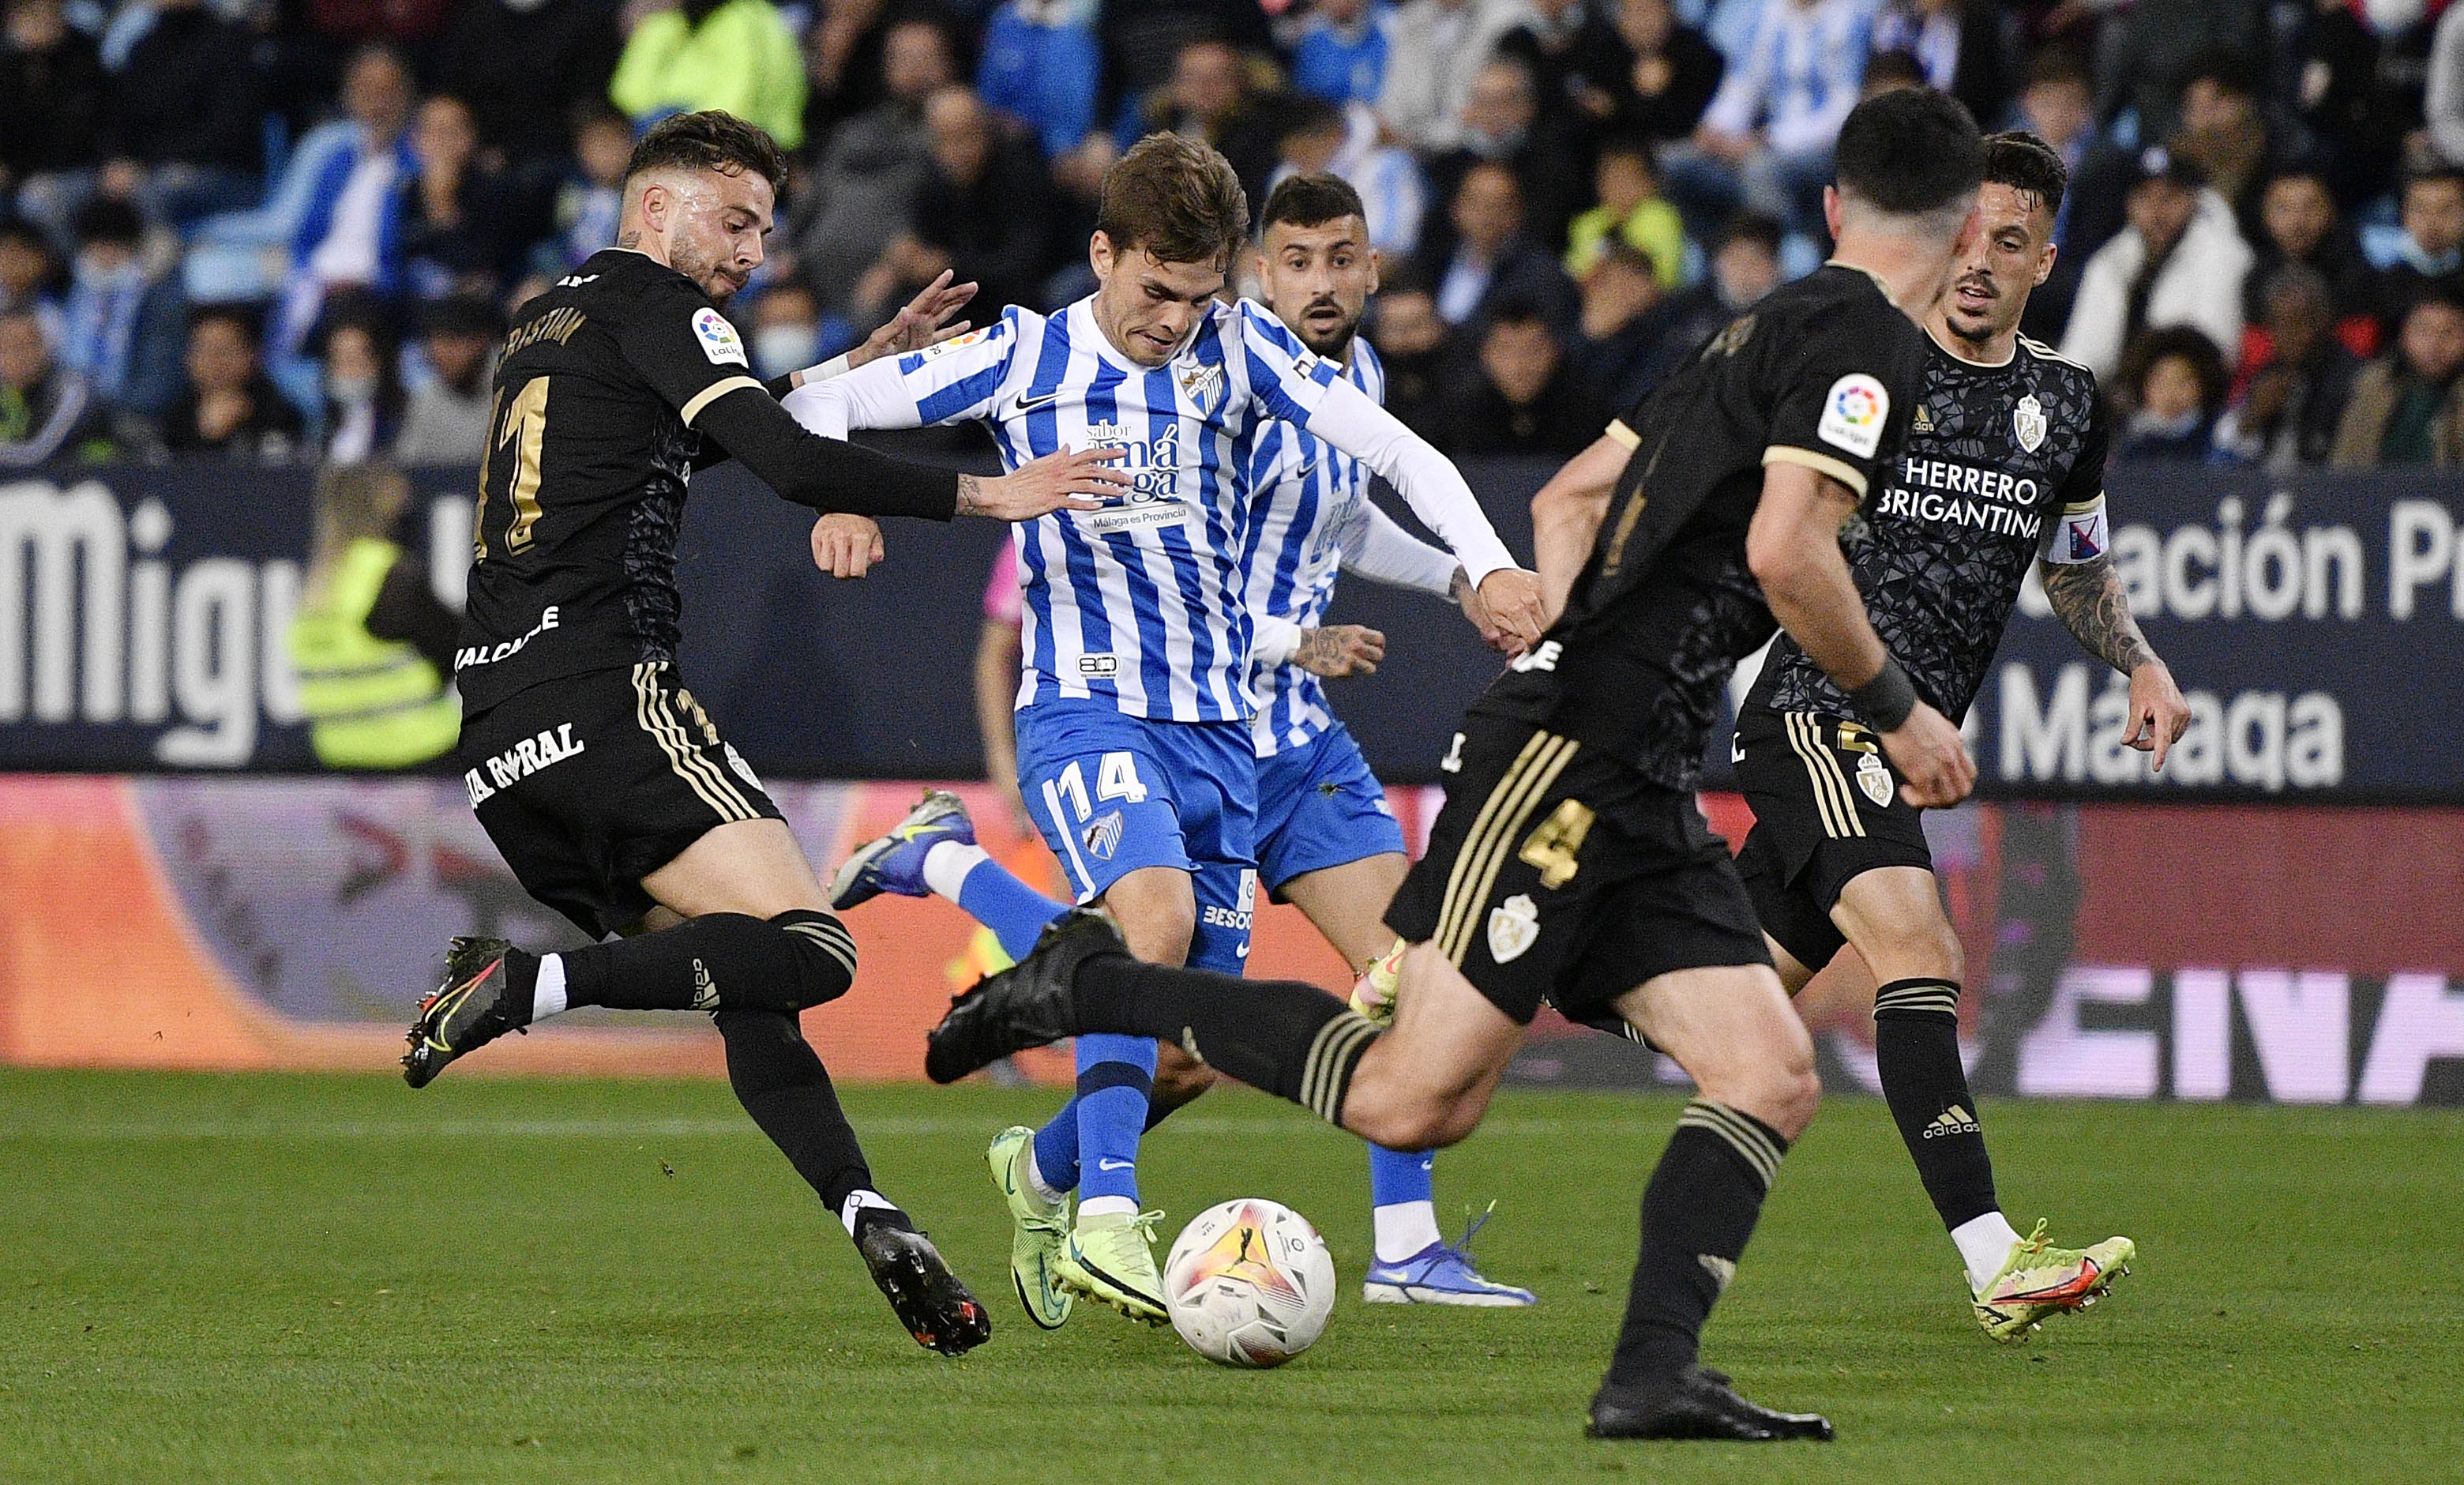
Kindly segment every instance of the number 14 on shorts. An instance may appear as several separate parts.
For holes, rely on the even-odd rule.
[[[1057,801],[1067,800],[1075,819],[1083,823],[1089,818],[1098,803],[1119,800],[1131,804],[1143,803],[1149,795],[1137,773],[1134,755],[1127,751],[1112,751],[1102,754],[1096,769],[1095,790],[1090,801],[1081,761],[1071,760],[1045,788]]]

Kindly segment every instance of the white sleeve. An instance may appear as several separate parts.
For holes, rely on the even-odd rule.
[[[781,401],[803,426],[824,436],[844,439],[851,430],[901,429],[974,421],[989,415],[1021,339],[1020,311],[1013,308],[993,324],[918,351],[877,359],[855,370],[803,383]]]
[[[922,424],[916,402],[906,387],[894,360],[882,357],[855,370],[822,381],[808,380],[781,400],[784,408],[804,429],[823,436],[844,441],[852,431],[914,428]]]
[[[1264,613],[1253,613],[1253,630],[1251,659],[1253,666],[1269,671],[1289,664],[1303,637],[1303,629],[1290,620]]]
[[[1343,570],[1387,586],[1413,589],[1450,599],[1453,595],[1453,582],[1460,565],[1453,555],[1413,537],[1371,500],[1357,500],[1340,529]]]
[[[1326,388],[1303,426],[1313,434],[1368,464],[1401,493],[1415,515],[1446,543],[1475,587],[1491,572],[1518,565],[1491,526],[1471,490],[1452,462],[1347,380]]]

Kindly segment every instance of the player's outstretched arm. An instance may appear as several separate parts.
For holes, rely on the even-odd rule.
[[[1839,529],[1858,508],[1858,496],[1846,484],[1802,464],[1776,460],[1765,466],[1763,493],[1747,537],[1748,564],[1779,624],[1854,700],[1881,736],[1886,753],[1903,777],[1903,796],[1921,809],[1957,803],[1972,789],[1976,772],[1955,726],[1921,698],[1872,627],[1838,540]]]
[[[2169,671],[2145,639],[2130,610],[2124,587],[2108,556],[2100,555],[2083,563],[2039,563],[2039,572],[2046,596],[2057,616],[2083,648],[2130,678],[2130,720],[2124,741],[2132,748],[2152,752],[2151,767],[2160,771],[2170,746],[2183,736],[2189,722],[2189,710]]]
[[[1551,625],[1562,615],[1576,579],[1588,560],[1612,499],[1617,482],[1630,457],[1632,446],[1616,434],[1624,426],[1617,423],[1554,474],[1531,499],[1536,565],[1544,607],[1544,621]]]
[[[1252,663],[1267,666],[1292,665],[1326,678],[1375,674],[1383,657],[1386,638],[1381,632],[1360,625],[1325,625],[1308,629],[1282,617],[1253,613]]]
[[[1544,631],[1537,577],[1516,565],[1464,480],[1452,462],[1354,386],[1340,380],[1325,388],[1304,424],[1309,431],[1367,464],[1400,491],[1416,516],[1437,533],[1458,558],[1495,623],[1510,637],[1516,650],[1529,649]]]
[[[949,317],[973,299],[979,286],[975,282],[955,283],[953,270],[946,270],[920,291],[888,321],[874,330],[862,344],[844,354],[811,367],[792,371],[775,389],[781,397],[806,385],[828,380],[878,360],[924,349],[962,334],[970,328],[971,321],[951,321]]]
[[[1489,615],[1474,585],[1453,554],[1418,539],[1399,525],[1372,500],[1359,500],[1339,529],[1343,569],[1382,585],[1429,593],[1458,603],[1485,644],[1509,654],[1520,648]]]

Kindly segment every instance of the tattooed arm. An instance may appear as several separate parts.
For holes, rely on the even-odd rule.
[[[2108,557],[2074,564],[2041,563],[2038,570],[2053,610],[2081,647],[2130,678],[2131,714],[2124,742],[2136,749],[2153,752],[2152,766],[2160,771],[2169,746],[2180,739],[2189,722],[2189,707],[2168,670],[2152,650],[2130,611],[2123,587]]]

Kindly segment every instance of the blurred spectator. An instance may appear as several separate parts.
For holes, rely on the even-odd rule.
[[[2284,261],[2267,276],[2260,299],[2264,359],[2250,378],[2248,387],[2218,426],[2217,442],[2245,459],[2277,472],[2321,464],[2327,459],[2361,363],[2334,335],[2334,313],[2329,283],[2317,270],[2298,261]]]
[[[2103,52],[2105,78],[2099,112],[2109,120],[2125,110],[2136,111],[2139,141],[2149,143],[2169,139],[2179,125],[2184,84],[2197,69],[2225,56],[2252,66],[2267,55],[2267,0],[2137,0]]]
[[[538,216],[500,172],[481,158],[473,114],[464,100],[440,94],[420,104],[409,141],[416,166],[408,187],[402,226],[402,250],[408,288],[425,299],[461,291],[495,294],[507,264],[509,235],[522,232],[525,218]]]
[[[11,199],[23,196],[24,208],[56,229],[63,206],[89,188],[105,96],[105,79],[95,41],[67,24],[61,0],[6,0],[4,29],[0,29],[0,216]]]
[[[560,270],[578,266],[590,255],[613,244],[621,214],[622,183],[634,143],[630,128],[622,116],[604,104],[584,103],[578,108],[571,145],[575,170],[559,187],[553,210],[555,241],[548,258]]]
[[[1018,784],[1015,711],[1023,647],[1023,595],[1016,543],[1004,540],[997,550],[982,599],[982,618],[974,665],[973,687],[979,733],[986,763],[986,781],[1006,806],[1006,817],[1014,833],[1030,836],[1036,831]]]
[[[1912,53],[1892,50],[1876,52],[1868,58],[1859,92],[1860,101],[1889,91],[1907,89],[1923,89],[1928,87],[1923,66]]]
[[[992,16],[982,42],[977,80],[979,94],[990,107],[1025,126],[1048,159],[1077,148],[1095,129],[1103,78],[1103,61],[1095,30],[1099,0],[1005,0]]]
[[[2365,306],[2388,335],[2405,319],[2413,301],[2425,295],[2464,293],[2464,168],[2443,168],[2412,174],[2403,185],[2401,213],[2402,236],[2395,245],[2396,260],[2373,275],[2365,291]]]
[[[105,458],[114,452],[102,407],[91,395],[82,379],[56,364],[38,317],[26,310],[0,312],[0,468],[25,467],[62,457]]]
[[[568,143],[569,123],[578,108],[594,103],[604,107],[622,42],[615,0],[458,0],[441,46],[436,79],[440,91],[467,100],[484,144],[502,153],[514,177],[537,188],[550,188]]]
[[[2114,457],[2127,461],[2211,462],[2215,456],[2214,428],[2227,393],[2227,372],[2216,344],[2191,325],[2153,329],[2134,340],[2123,361],[2121,378],[2130,411]]]
[[[112,72],[99,142],[104,193],[136,200],[171,225],[182,226],[212,211],[244,208],[253,200],[263,161],[263,98],[248,32],[207,8],[203,0],[148,0],[153,18]]]
[[[798,279],[789,278],[769,285],[754,304],[750,346],[756,374],[771,381],[822,361],[819,328],[820,306],[810,288]]]
[[[827,140],[810,184],[795,204],[791,229],[800,274],[831,310],[844,309],[854,282],[911,226],[910,206],[931,168],[931,143],[921,113],[927,97],[957,80],[947,35],[939,25],[927,21],[904,21],[890,27],[884,36],[882,57],[883,101],[840,124]]]
[[[1871,14],[1863,0],[1769,0],[1745,54],[1726,77],[1689,145],[1662,153],[1668,193],[1690,216],[1717,218],[1740,203],[1808,233],[1819,233],[1819,191],[1830,182],[1832,152],[1840,124],[1857,102],[1868,53]]]
[[[1299,92],[1340,105],[1357,102],[1374,106],[1381,95],[1392,39],[1392,9],[1381,0],[1321,0],[1311,8],[1303,33],[1294,47],[1292,84]]]
[[[1607,244],[1582,283],[1579,336],[1572,354],[1574,367],[1597,402],[1614,412],[1635,408],[1649,388],[1657,348],[1671,321],[1671,303],[1663,293],[1654,262],[1647,255],[1620,240]]]
[[[1564,244],[1567,225],[1580,203],[1579,144],[1561,121],[1543,119],[1537,86],[1529,64],[1503,54],[1482,66],[1473,77],[1463,110],[1458,145],[1430,164],[1430,181],[1440,198],[1452,199],[1463,175],[1474,164],[1488,162],[1507,166],[1522,188],[1525,231],[1532,240],[1554,251]]]
[[[2024,332],[2046,342],[2057,341],[2067,323],[2086,261],[2121,226],[2133,158],[2101,138],[2095,125],[2092,86],[2084,64],[2067,49],[2048,46],[2030,56],[2016,108],[2020,126],[2038,136],[2063,159],[2070,184],[2055,220],[2053,238],[2057,254],[2051,272],[2031,295],[2021,321]]]
[[[1522,192],[1513,172],[1502,165],[1481,161],[1464,173],[1450,209],[1455,244],[1449,254],[1422,255],[1423,275],[1432,285],[1440,318],[1451,327],[1483,318],[1493,305],[1509,299],[1536,305],[1557,324],[1571,321],[1572,287],[1552,257],[1523,235]]]
[[[1111,0],[1100,8],[1098,23],[1100,43],[1114,97],[1135,102],[1168,87],[1182,52],[1190,44],[1203,40],[1223,42],[1242,55],[1264,57],[1277,50],[1266,14],[1267,5],[1259,0]]]
[[[396,441],[407,406],[396,346],[382,317],[355,305],[330,317],[321,336],[323,457],[331,463],[361,463],[383,456]]]
[[[1616,31],[1623,48],[1618,75],[1599,81],[1610,104],[1604,121],[1614,129],[1636,133],[1658,144],[1689,139],[1724,78],[1726,61],[1698,29],[1680,23],[1668,0],[1617,0],[1615,9]]]
[[[1636,135],[1611,141],[1601,147],[1594,171],[1596,204],[1571,223],[1565,268],[1577,281],[1585,278],[1612,240],[1644,253],[1664,289],[1675,290],[1683,281],[1686,264],[1686,243],[1681,219],[1672,205],[1660,197],[1657,174],[1648,142]]]
[[[1263,202],[1266,179],[1274,165],[1281,133],[1279,102],[1266,83],[1271,69],[1255,72],[1240,51],[1226,41],[1201,38],[1179,49],[1168,83],[1150,92],[1125,120],[1114,143],[1124,150],[1145,133],[1167,130],[1207,141],[1227,158],[1254,202]]]
[[[2451,5],[2442,16],[2433,34],[2429,61],[2424,114],[2431,151],[2442,163],[2453,167],[2464,167],[2464,10]]]
[[[0,313],[29,312],[37,316],[51,344],[57,344],[62,334],[58,292],[59,266],[47,236],[31,224],[19,221],[0,221]]]
[[[1329,171],[1349,182],[1363,198],[1371,245],[1385,255],[1405,255],[1415,251],[1427,203],[1428,185],[1411,152],[1380,142],[1375,117],[1365,105],[1354,102],[1340,108],[1314,98],[1300,98],[1286,107],[1281,157],[1266,185],[1269,190],[1290,174]]]
[[[2320,276],[2340,314],[2366,296],[2365,269],[2355,233],[2340,215],[2324,178],[2311,169],[2296,167],[2277,173],[2261,185],[2256,194],[2259,235],[2254,243],[2254,265],[2246,282],[2245,319],[2253,324],[2264,319],[2263,296],[2277,270],[2287,266],[2306,267]]]
[[[2254,69],[2229,55],[2206,58],[2190,72],[2183,87],[2180,128],[2171,147],[2199,165],[2211,188],[2233,207],[2246,233],[2255,228],[2260,187],[2284,164],[2284,151],[2275,139],[2256,97]]]
[[[1036,306],[1041,283],[1049,272],[1053,211],[1050,188],[1042,160],[1032,144],[996,129],[992,116],[971,89],[957,85],[935,92],[925,105],[933,166],[913,202],[911,233],[895,241],[874,272],[891,269],[890,283],[858,289],[860,299],[872,298],[867,319],[882,319],[946,268],[980,286],[969,315],[978,323],[988,323],[1007,305]]]
[[[322,162],[292,242],[292,275],[284,289],[280,321],[275,332],[278,355],[297,348],[318,321],[325,299],[340,289],[360,288],[381,295],[392,295],[403,287],[403,242],[407,199],[404,187],[418,168],[407,129],[416,100],[412,78],[403,55],[389,46],[370,45],[355,55],[345,71],[341,101],[355,128],[347,144]]]
[[[1522,62],[1535,81],[1541,115],[1549,121],[1579,124],[1578,134],[1586,132],[1613,109],[1614,101],[1595,79],[1615,78],[1625,50],[1611,21],[1616,0],[1528,0],[1532,15],[1499,37],[1493,55]]]
[[[1569,366],[1544,308],[1531,301],[1509,300],[1498,307],[1481,336],[1477,375],[1448,419],[1449,451],[1459,454],[1510,454],[1562,459],[1581,451],[1598,437],[1609,416]]]
[[[470,465],[480,459],[488,433],[496,354],[505,325],[489,298],[458,295],[428,304],[422,318],[421,349],[428,373],[408,388],[392,457],[404,465]]]
[[[672,8],[655,11],[641,19],[628,35],[608,86],[608,98],[641,126],[671,113],[722,109],[767,129],[783,148],[793,151],[803,144],[806,83],[802,52],[772,0],[682,0]]]
[[[136,209],[128,203],[99,197],[79,210],[75,222],[77,243],[73,283],[63,307],[62,362],[81,377],[100,403],[149,419],[160,417],[179,392],[187,303],[165,255],[148,253],[143,223]]]
[[[1664,323],[1641,377],[1646,389],[1657,386],[1685,361],[1697,346],[1735,320],[1779,283],[1782,231],[1776,219],[1754,212],[1740,212],[1725,228],[1703,279],[1666,304]]]
[[[1985,129],[1993,129],[2008,114],[2017,88],[2016,32],[2004,8],[1991,0],[1886,0],[1876,20],[1872,44],[1874,52],[1902,52],[1915,58],[1925,84],[1958,98]]]
[[[185,365],[188,383],[167,412],[162,436],[165,449],[176,454],[216,454],[250,462],[284,462],[296,456],[302,444],[304,421],[265,374],[257,354],[257,325],[248,312],[230,306],[209,306],[192,313]]]
[[[298,698],[318,759],[332,768],[407,768],[448,753],[457,740],[461,704],[449,684],[457,617],[437,600],[426,567],[401,528],[416,524],[409,483],[398,470],[378,466],[328,469],[317,480],[314,545],[301,587],[299,609],[286,634],[287,651],[299,681]]]
[[[2393,354],[2373,363],[2360,372],[2336,434],[2330,461],[2337,468],[2355,469],[2429,465],[2443,468],[2464,467],[2464,301],[2442,290],[2416,299],[2400,322]]]
[[[2339,200],[2350,207],[2385,189],[2390,164],[2402,158],[2407,135],[2421,124],[2420,77],[2408,79],[2403,46],[2388,47],[2364,6],[2337,0],[2312,0],[2294,41],[2291,69],[2299,89],[2292,100],[2299,120],[2328,155],[2329,179]]]
[[[1384,83],[1375,109],[1389,131],[1407,146],[1426,152],[1442,151],[1461,143],[1462,118],[1473,78],[1489,57],[1498,39],[1531,14],[1524,0],[1408,0],[1394,12]]]
[[[2087,366],[2101,378],[2110,378],[2123,363],[2123,349],[2144,330],[2187,325],[2200,330],[2214,346],[2239,346],[2242,328],[2242,286],[2254,255],[2238,234],[2230,207],[2207,187],[2196,166],[2182,156],[2159,148],[2142,154],[2138,178],[2126,200],[2129,226],[2096,254],[2085,267],[2079,295],[2060,346],[2063,355]]]
[[[1443,430],[1448,379],[1454,364],[1448,326],[1438,314],[1435,299],[1425,281],[1406,266],[1385,275],[1382,290],[1373,302],[1369,332],[1386,371],[1386,407],[1422,437],[1435,441]]]

